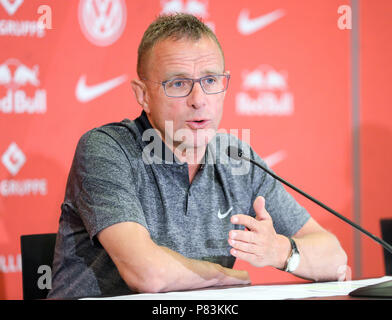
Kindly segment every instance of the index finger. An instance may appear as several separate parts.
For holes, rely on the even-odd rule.
[[[231,218],[231,222],[234,224],[238,225],[242,225],[252,231],[258,231],[257,225],[258,227],[258,221],[254,218],[250,216],[242,214],[236,214],[238,215],[233,215]]]

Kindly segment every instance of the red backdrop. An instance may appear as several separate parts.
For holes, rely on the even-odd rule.
[[[144,30],[157,14],[164,12],[183,11],[198,15],[214,29],[225,52],[227,68],[232,76],[221,129],[237,129],[250,129],[251,144],[258,153],[267,160],[276,172],[347,217],[355,220],[380,237],[379,219],[392,216],[387,201],[391,193],[390,172],[384,169],[392,161],[390,110],[388,106],[392,48],[389,40],[392,29],[392,6],[390,0],[345,2],[334,0],[281,0],[277,1],[257,0],[232,1],[214,0],[150,0],[146,1],[98,0],[49,1],[52,29],[36,27],[42,13],[37,10],[43,3],[39,0],[1,0],[0,8],[0,299],[22,299],[22,287],[19,237],[23,234],[56,232],[67,177],[76,144],[80,136],[89,129],[110,122],[138,116],[141,111],[134,98],[129,81],[136,76],[136,51]],[[384,274],[382,249],[362,237],[359,244],[354,242],[354,234],[351,228],[300,196],[292,193],[324,227],[337,235],[349,256],[349,265],[357,276],[380,276]],[[270,268],[257,269],[239,260],[234,267],[249,269],[254,284],[299,280],[293,276]],[[337,12],[341,4],[359,8],[359,14],[352,16],[360,22],[357,30],[345,29],[338,23],[343,14]],[[353,161],[360,163],[360,210],[354,215],[354,187]],[[352,91],[353,69],[359,74],[359,92]],[[351,46],[354,32],[359,36],[360,49],[354,53]],[[359,131],[360,153],[353,152],[354,137]],[[353,127],[353,112],[360,115],[360,128]],[[359,64],[353,64],[353,56],[359,54]],[[353,95],[360,101],[353,106]],[[357,254],[354,247],[362,249]]]

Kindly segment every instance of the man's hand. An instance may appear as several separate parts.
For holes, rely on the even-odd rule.
[[[253,206],[256,213],[256,218],[241,214],[232,216],[231,221],[234,224],[244,225],[249,230],[232,230],[229,234],[229,244],[233,247],[230,252],[233,256],[246,261],[257,267],[271,266],[282,269],[289,254],[290,248],[289,240],[285,237],[277,234],[273,226],[273,222],[271,217],[265,208],[265,199],[259,195],[254,202]]]
[[[256,213],[256,218],[241,214],[232,216],[231,220],[233,224],[243,225],[249,230],[231,230],[229,234],[229,244],[233,247],[230,252],[233,256],[246,261],[257,267],[270,266],[283,270],[291,250],[291,246],[287,237],[276,233],[271,217],[265,208],[265,199],[259,195],[254,202],[253,206]],[[312,217],[305,224],[294,236],[296,243],[301,255],[301,262],[295,272],[296,275],[305,279],[311,279],[317,281],[335,281],[342,277],[341,272],[347,264],[347,256],[336,237],[322,228]]]

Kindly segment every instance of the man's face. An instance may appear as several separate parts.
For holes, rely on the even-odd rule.
[[[147,61],[146,78],[151,81],[146,81],[146,88],[147,107],[144,108],[153,127],[159,131],[166,143],[172,144],[174,148],[179,146],[186,149],[203,148],[215,135],[222,117],[225,92],[216,94],[205,94],[199,83],[195,83],[192,91],[188,96],[179,98],[169,97],[165,95],[163,86],[154,82],[160,82],[177,78],[188,78],[197,79],[204,76],[224,73],[224,61],[218,45],[208,37],[202,37],[199,41],[184,39],[179,40],[167,39],[157,43],[153,48]],[[165,121],[167,125],[165,136]]]

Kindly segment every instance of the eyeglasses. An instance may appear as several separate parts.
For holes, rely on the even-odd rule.
[[[230,76],[229,74],[220,74],[216,75],[210,75],[202,77],[198,79],[182,78],[176,78],[168,80],[162,82],[158,82],[146,79],[141,79],[162,84],[166,96],[171,97],[186,97],[191,93],[194,86],[195,82],[199,83],[202,89],[205,94],[217,94],[226,91],[228,87]]]

